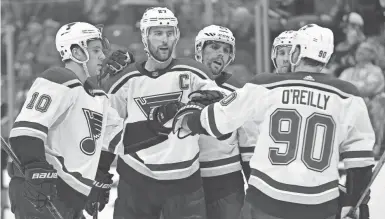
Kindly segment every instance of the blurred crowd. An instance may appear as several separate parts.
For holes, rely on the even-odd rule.
[[[6,53],[9,43],[13,44],[14,59],[16,100],[15,107],[16,111],[22,105],[25,93],[37,75],[51,66],[62,65],[59,55],[56,50],[54,40],[57,29],[65,23],[76,21],[85,21],[91,23],[104,25],[104,34],[112,44],[112,50],[119,48],[127,48],[133,52],[137,58],[145,57],[138,27],[138,23],[142,14],[147,7],[161,5],[171,8],[179,19],[179,27],[181,31],[181,38],[176,48],[175,56],[180,57],[194,57],[194,39],[198,31],[205,26],[212,24],[225,26],[232,30],[236,38],[236,60],[226,69],[241,83],[245,83],[256,74],[255,40],[256,36],[254,8],[257,0],[46,0],[13,0],[11,1],[2,1],[1,26],[14,28],[13,41],[8,41],[6,35],[10,33],[9,28],[1,28],[2,52],[1,58],[2,90],[2,108],[6,106],[7,101],[6,90],[7,58]],[[270,43],[282,30],[297,29],[307,23],[316,23],[331,28],[335,34],[335,52],[329,65],[325,67],[324,72],[348,81],[357,86],[366,100],[377,136],[375,152],[378,154],[385,149],[384,141],[385,125],[385,95],[384,91],[385,49],[385,33],[384,22],[385,0],[269,0],[268,23],[270,30]],[[9,120],[2,118],[2,125]],[[2,136],[7,136],[7,132],[3,132]]]

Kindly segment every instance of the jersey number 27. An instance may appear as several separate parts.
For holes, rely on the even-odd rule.
[[[274,165],[288,165],[292,162],[297,159],[300,147],[301,159],[307,168],[316,171],[321,172],[329,167],[332,155],[334,142],[335,128],[336,126],[333,118],[328,115],[318,113],[314,113],[307,117],[305,124],[302,128],[302,117],[298,111],[294,109],[278,109],[270,115],[270,136],[275,143],[285,144],[287,145],[286,150],[284,153],[279,152],[279,148],[275,147],[269,147],[269,156],[270,162]],[[301,131],[304,137],[303,142],[300,141]],[[319,154],[316,158],[314,154]]]

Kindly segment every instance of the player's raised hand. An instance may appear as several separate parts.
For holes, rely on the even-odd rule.
[[[219,101],[223,99],[225,96],[222,92],[214,90],[197,90],[199,91],[195,91],[189,94],[190,101],[189,104],[195,104],[203,106],[203,107]]]
[[[134,55],[127,50],[116,50],[109,56],[104,60],[103,64],[103,68],[102,70],[103,74],[106,74],[112,76],[118,73],[130,64],[135,62]]]
[[[150,126],[153,130],[155,132],[158,134],[163,135],[168,135],[171,131],[171,122],[176,114],[185,104],[182,103],[178,101],[172,101],[174,102],[170,102],[163,105],[152,108],[148,116],[148,120],[150,121]]]

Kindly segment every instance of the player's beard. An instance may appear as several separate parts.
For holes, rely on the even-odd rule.
[[[283,66],[277,69],[278,71],[276,72],[281,73],[287,73],[291,72],[291,70],[290,65],[286,66]]]
[[[210,59],[210,61],[209,59],[205,65],[208,66],[214,76],[217,76],[224,70],[225,64],[222,59],[220,62],[218,59]]]
[[[156,48],[154,48],[150,43],[149,45],[149,51],[153,57],[154,58],[159,61],[163,62],[169,60],[172,54],[173,46],[163,45],[159,46]]]

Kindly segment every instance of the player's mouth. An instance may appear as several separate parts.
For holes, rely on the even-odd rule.
[[[213,63],[215,68],[216,66],[218,69],[222,67],[223,66],[223,62],[222,62],[218,60],[215,60],[211,63]]]
[[[159,47],[159,51],[163,53],[170,51],[169,50],[169,48],[167,47]]]

